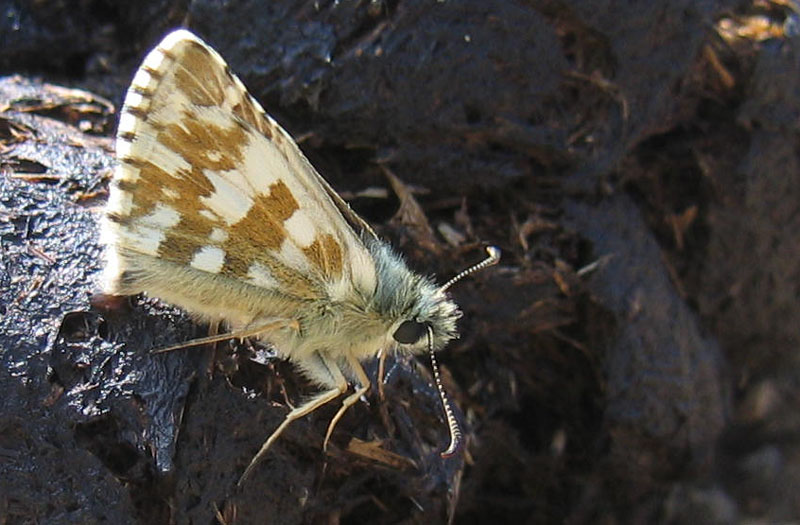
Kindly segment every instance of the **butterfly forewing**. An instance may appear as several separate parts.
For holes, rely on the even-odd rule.
[[[373,260],[342,212],[353,222],[344,203],[331,197],[332,190],[315,171],[286,132],[267,115],[236,78],[219,55],[189,32],[175,31],[147,56],[134,78],[123,107],[117,137],[118,166],[114,177],[103,234],[110,248],[106,291],[129,294],[145,290],[196,312],[219,317],[230,305],[205,306],[206,300],[194,296],[203,291],[177,290],[183,282],[191,289],[193,271],[214,275],[215,285],[255,294],[262,293],[284,298],[283,305],[302,300],[345,297],[355,289],[368,293],[374,290],[376,280]],[[159,284],[173,270],[184,276],[184,281]],[[246,319],[245,311],[237,316]]]

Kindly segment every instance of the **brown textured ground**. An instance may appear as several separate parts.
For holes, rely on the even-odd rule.
[[[213,2],[200,1],[0,3],[0,73],[24,75],[0,83],[0,523],[480,523],[487,522],[654,523],[800,520],[797,332],[800,288],[800,175],[797,137],[800,112],[798,19],[788,2],[676,1],[639,4],[608,1],[346,1]],[[243,345],[151,356],[146,350],[203,334],[183,313],[141,296],[119,305],[90,305],[100,263],[96,228],[110,169],[114,108],[147,48],[178,24],[186,24],[219,49],[269,111],[298,138],[316,166],[419,269],[445,277],[479,258],[481,243],[498,244],[505,252],[502,264],[461,284],[452,292],[465,311],[460,339],[441,355],[447,386],[465,420],[469,443],[465,455],[444,461],[437,456],[448,437],[425,363],[390,363],[385,401],[373,394],[344,417],[326,457],[319,450],[331,408],[293,425],[242,490],[235,483],[254,451],[308,387],[288,366]],[[423,214],[412,214],[391,189],[387,171],[416,192]],[[358,197],[368,187],[390,188],[389,198]],[[380,444],[381,456],[350,438]],[[87,89],[112,101],[53,85]]]

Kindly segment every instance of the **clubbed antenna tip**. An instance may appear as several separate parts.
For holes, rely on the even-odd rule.
[[[488,257],[479,263],[462,271],[445,283],[441,288],[442,292],[446,290],[458,281],[471,274],[498,263],[501,256],[501,252],[499,248],[494,246],[487,246],[486,249]]]

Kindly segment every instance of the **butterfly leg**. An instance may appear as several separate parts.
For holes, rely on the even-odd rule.
[[[327,445],[334,429],[336,425],[347,409],[351,406],[363,395],[368,391],[370,384],[369,378],[358,360],[352,356],[348,356],[348,363],[359,384],[354,393],[346,397],[343,401],[342,405],[335,415],[332,419],[328,427],[323,445],[323,450],[327,450]]]
[[[377,382],[378,392],[379,398],[381,402],[385,401],[385,367],[387,356],[388,354],[384,348],[381,348],[378,354],[378,363]]]
[[[192,340],[167,347],[149,351],[154,354],[169,352],[175,350],[217,342],[257,336],[264,333],[286,328],[291,328],[298,331],[299,326],[296,320],[277,319],[277,320],[233,332],[227,333],[210,335],[206,337],[197,338]]]
[[[242,485],[254,468],[263,458],[270,447],[291,422],[306,415],[343,394],[348,389],[348,384],[336,362],[322,354],[316,354],[316,359],[311,359],[303,363],[306,373],[311,377],[326,385],[337,385],[327,390],[321,392],[304,403],[290,411],[279,427],[274,431],[251,461],[239,480],[238,485]]]

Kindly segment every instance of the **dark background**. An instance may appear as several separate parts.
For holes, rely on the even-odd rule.
[[[126,3],[89,1],[0,2],[0,87],[0,523],[533,523],[724,523],[800,519],[798,316],[800,233],[798,152],[800,44],[797,15],[788,1],[347,1],[174,1]],[[418,270],[446,278],[481,258],[481,246],[496,243],[503,251],[502,263],[459,284],[452,293],[465,312],[460,338],[440,355],[446,387],[460,410],[469,442],[463,456],[442,460],[447,434],[427,363],[389,361],[383,398],[374,391],[342,419],[327,456],[320,449],[332,406],[292,425],[242,489],[235,482],[257,449],[295,401],[313,391],[291,368],[251,342],[190,349],[154,357],[146,351],[206,334],[183,313],[144,296],[116,302],[92,299],[103,259],[96,232],[113,163],[114,111],[145,52],[173,27],[188,26],[217,49],[271,114],[296,138],[317,168]],[[351,437],[383,453],[371,458]],[[389,189],[385,196],[362,196],[366,188]]]

